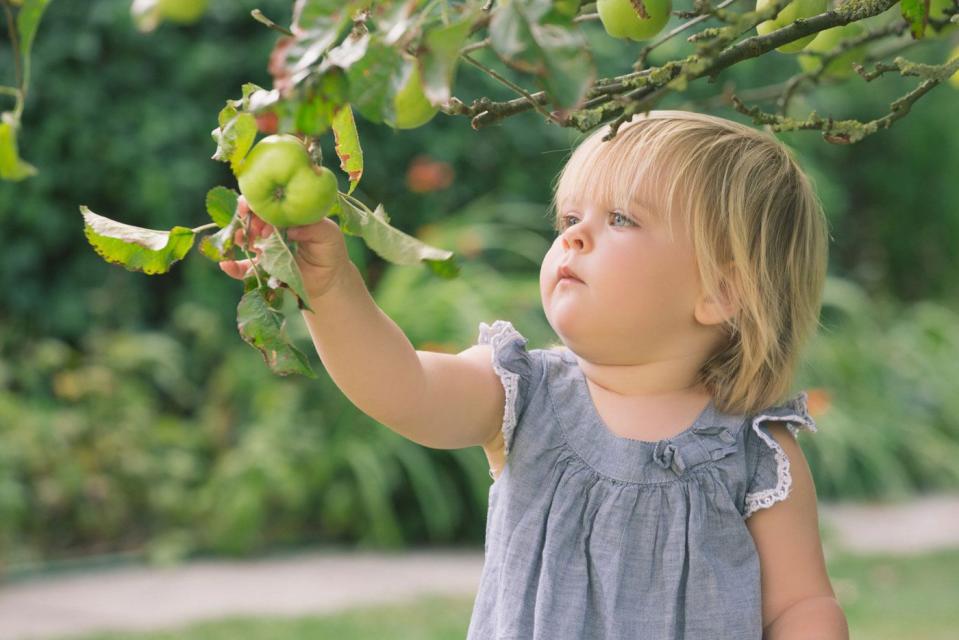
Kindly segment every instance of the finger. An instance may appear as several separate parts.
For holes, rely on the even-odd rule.
[[[242,218],[247,216],[251,210],[244,196],[240,195],[237,200],[237,206],[236,213]]]
[[[249,248],[249,246],[246,242],[246,234],[244,228],[240,228],[235,231],[234,237],[234,244],[238,246],[243,247]]]
[[[329,228],[330,225],[336,226],[335,222],[326,218],[316,223],[306,225],[292,226],[288,228],[287,235],[290,239],[304,243],[329,241],[333,229]]]
[[[246,276],[252,265],[250,260],[240,260],[238,261],[221,261],[218,263],[222,271],[231,277],[242,280]]]
[[[251,232],[254,238],[259,237],[268,237],[273,230],[273,227],[254,214],[254,216],[251,220]]]

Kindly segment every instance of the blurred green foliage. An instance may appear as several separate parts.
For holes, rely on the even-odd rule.
[[[272,546],[336,542],[394,546],[438,541],[480,543],[489,481],[482,450],[437,451],[408,442],[355,409],[321,369],[319,380],[276,377],[236,333],[235,316],[242,286],[196,252],[162,278],[128,272],[97,257],[83,236],[79,204],[128,224],[160,229],[205,224],[204,195],[214,185],[236,186],[226,166],[211,159],[217,111],[248,82],[271,86],[265,63],[277,35],[248,17],[254,6],[281,24],[290,22],[290,0],[213,0],[203,21],[192,27],[165,25],[150,35],[136,32],[129,17],[129,0],[99,0],[88,3],[52,2],[41,25],[34,51],[34,78],[24,117],[20,151],[40,172],[22,183],[0,183],[0,288],[0,567],[78,554],[144,549],[155,560],[174,559],[195,550],[245,555]],[[880,497],[957,485],[959,321],[955,283],[959,281],[959,181],[959,133],[952,124],[956,94],[942,86],[891,129],[850,147],[827,146],[815,133],[785,135],[820,188],[834,237],[823,331],[812,346],[798,386],[817,399],[819,434],[802,436],[821,498]],[[352,237],[349,248],[379,303],[419,348],[456,352],[476,341],[478,322],[509,319],[539,348],[556,340],[540,308],[538,266],[553,236],[546,215],[551,186],[577,136],[528,113],[477,132],[463,119],[440,115],[424,128],[400,132],[358,121],[367,166],[356,195],[372,207],[382,202],[397,227],[460,255],[464,266],[460,279],[442,282],[421,268],[387,266]],[[915,81],[889,78],[863,90],[861,78],[795,105],[842,117],[878,115]],[[586,26],[603,75],[620,74],[642,45],[611,41],[596,24]],[[776,54],[752,62],[723,77],[744,89],[795,70],[793,58]],[[514,97],[504,87],[464,66],[455,92],[461,99]],[[455,176],[447,187],[419,192],[409,168],[423,158]],[[289,307],[291,333],[317,363],[304,323]],[[717,88],[698,83],[687,97],[703,97]],[[0,70],[10,70],[9,52],[0,46]],[[914,57],[935,62],[935,48]],[[498,69],[486,51],[474,57]],[[331,140],[324,140],[325,157],[334,158]],[[743,121],[727,108],[714,113]],[[679,97],[661,107],[683,107]]]

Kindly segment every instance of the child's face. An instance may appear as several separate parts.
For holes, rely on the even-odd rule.
[[[593,362],[628,364],[688,356],[700,346],[708,328],[696,321],[694,311],[700,290],[695,254],[682,220],[673,220],[673,239],[660,213],[636,203],[629,210],[618,210],[606,203],[587,198],[578,203],[560,205],[557,212],[560,231],[544,258],[540,274],[541,299],[547,319],[564,344],[581,357]],[[558,271],[561,265],[567,265],[583,282],[560,280]]]

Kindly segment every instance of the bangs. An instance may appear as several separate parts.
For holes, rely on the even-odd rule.
[[[675,191],[672,154],[665,152],[665,145],[657,145],[653,135],[643,135],[643,128],[649,134],[651,128],[638,126],[622,126],[613,140],[603,142],[602,137],[609,131],[606,127],[594,132],[576,148],[557,179],[555,191],[550,206],[550,217],[556,229],[560,215],[569,208],[582,206],[587,201],[598,202],[602,207],[633,213],[640,222],[665,220],[672,236],[670,197]],[[637,125],[641,122],[626,123]]]

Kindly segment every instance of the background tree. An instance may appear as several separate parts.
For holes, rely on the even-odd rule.
[[[289,29],[254,9],[252,16],[282,34],[270,55],[271,90],[246,82],[240,99],[229,100],[218,116],[213,159],[226,162],[252,191],[246,198],[273,221],[305,221],[294,207],[323,208],[316,215],[337,215],[343,232],[360,236],[379,256],[398,264],[426,263],[439,277],[454,277],[459,270],[451,252],[431,247],[391,226],[382,204],[373,211],[352,195],[363,174],[363,155],[353,113],[400,130],[426,126],[440,110],[452,116],[466,116],[475,130],[533,108],[549,123],[585,131],[611,121],[611,136],[636,113],[651,109],[669,93],[684,91],[697,79],[715,82],[723,70],[774,50],[784,53],[805,52],[802,70],[781,85],[768,85],[760,90],[776,95],[779,113],[765,112],[729,90],[728,98],[737,109],[775,131],[817,129],[831,143],[854,143],[903,117],[917,100],[959,71],[959,59],[931,66],[896,56],[891,64],[881,61],[906,47],[876,49],[908,29],[913,43],[946,33],[956,26],[957,6],[930,5],[930,0],[904,0],[893,16],[884,13],[898,4],[892,0],[844,0],[828,11],[825,0],[759,0],[754,10],[730,11],[731,0],[714,7],[706,0],[695,0],[693,10],[678,12],[686,22],[644,46],[630,73],[600,79],[579,23],[598,17],[611,38],[648,40],[666,25],[672,4],[669,0],[603,0],[583,6],[576,0],[369,1],[296,0]],[[205,208],[214,222],[194,228],[175,226],[167,232],[134,227],[97,214],[81,204],[87,238],[104,259],[144,273],[163,273],[188,253],[201,231],[217,230],[201,238],[200,251],[214,261],[234,258],[236,232],[246,219],[237,214],[237,193],[219,186],[209,191]],[[295,259],[295,248],[282,229],[254,247],[259,255],[238,308],[238,330],[276,373],[315,376],[305,356],[286,337],[282,308],[284,291],[292,291],[301,309],[310,307]],[[824,80],[845,76],[850,65],[868,82],[890,70],[923,79],[914,89],[892,103],[888,115],[865,122],[809,114],[804,120],[787,115],[791,98]],[[5,113],[0,136],[0,174],[11,179],[25,179],[36,170],[18,157],[16,138],[29,80],[30,47],[48,0],[25,0],[14,21],[12,2],[2,0],[14,51],[17,86],[4,89],[18,100],[14,111]],[[190,24],[200,18],[207,4],[182,0],[135,0],[130,9],[140,31],[150,32],[165,20]],[[466,61],[522,96],[502,103],[481,96],[468,104],[451,93],[461,62]],[[272,160],[252,166],[265,145],[282,139],[272,137],[253,146],[258,132],[300,135],[310,155],[286,146],[291,156],[277,172],[278,144],[271,145]],[[324,162],[318,137],[333,132],[335,151],[350,182],[350,191],[333,199],[324,195],[336,181]],[[685,32],[695,51],[655,65],[648,64],[650,52]],[[488,46],[520,78],[514,81],[475,60],[471,53]],[[302,154],[304,170],[294,182],[286,164]],[[519,84],[530,80],[541,89],[534,93]],[[874,19],[867,30],[856,24]],[[877,62],[872,72],[862,62]],[[704,26],[710,19],[724,26]]]
[[[321,29],[293,36],[263,25],[266,18],[295,35],[298,12],[320,4],[272,0],[211,0],[195,23],[156,19],[152,31],[142,31],[130,0],[98,0],[87,3],[46,2],[30,54],[31,80],[17,131],[17,149],[38,171],[28,179],[0,181],[0,291],[0,556],[14,565],[34,559],[123,550],[169,558],[193,549],[240,554],[283,544],[338,541],[376,544],[480,542],[488,479],[481,450],[432,451],[404,441],[352,408],[326,377],[275,376],[237,335],[237,285],[207,260],[183,260],[159,279],[106,265],[81,236],[80,204],[142,229],[189,229],[200,252],[223,227],[208,218],[207,199],[223,212],[222,198],[238,187],[231,162],[211,161],[229,121],[257,123],[256,138],[290,132],[313,146],[315,160],[332,170],[359,216],[390,209],[388,224],[429,246],[455,251],[460,277],[437,279],[437,269],[397,266],[360,236],[347,236],[348,248],[380,305],[403,327],[417,348],[458,352],[475,338],[475,322],[508,314],[540,345],[554,339],[538,305],[537,264],[553,236],[544,214],[551,182],[581,130],[575,123],[591,109],[606,108],[611,123],[642,87],[630,83],[667,81],[650,100],[658,106],[717,112],[734,119],[752,121],[731,99],[803,122],[813,111],[842,119],[879,117],[925,80],[890,70],[868,81],[849,64],[846,78],[833,77],[838,55],[820,76],[796,82],[784,115],[778,103],[813,48],[790,54],[774,49],[681,84],[674,62],[696,51],[695,31],[730,26],[708,15],[678,16],[696,6],[675,6],[662,32],[645,41],[609,37],[597,5],[582,4],[569,23],[588,51],[597,76],[576,110],[551,97],[535,62],[562,49],[563,20],[529,19],[535,3],[481,4],[456,66],[449,101],[400,115],[397,97],[423,67],[426,30],[459,24],[465,3],[405,3],[380,16],[373,10],[359,28],[348,15],[331,47],[297,71]],[[909,115],[851,144],[824,143],[821,129],[774,129],[800,156],[815,178],[834,234],[822,334],[803,379],[824,438],[806,445],[822,498],[877,497],[958,485],[959,428],[954,391],[959,345],[955,281],[959,280],[959,187],[954,88],[942,82],[915,102]],[[849,24],[873,31],[887,21],[903,30],[867,44],[867,73],[908,49],[908,59],[929,69],[950,58],[956,31],[933,34],[934,1],[923,38],[913,39],[897,6]],[[404,52],[380,55],[403,69],[379,93],[353,97],[350,69],[333,65],[319,75],[324,60],[366,27],[367,51],[385,50],[380,25],[397,24],[395,47],[413,30]],[[353,186],[336,150],[335,119],[323,133],[297,131],[324,121],[313,78],[344,78],[362,156],[362,180]],[[517,50],[534,41],[540,49],[507,64],[493,43],[493,16],[515,17]],[[0,48],[4,107],[15,109],[18,84],[13,46]],[[557,97],[576,87],[582,47],[547,68],[560,70]],[[644,69],[632,69],[647,48],[693,19],[699,22],[647,51]],[[299,322],[285,326],[292,344],[311,344]],[[383,108],[377,122],[356,107],[365,101]],[[296,313],[299,300],[286,289],[283,314]],[[19,23],[28,3],[2,11]],[[752,13],[744,1],[715,9]],[[420,74],[424,96],[437,74]],[[433,117],[414,129],[399,127],[427,116]],[[757,37],[746,29],[737,43]]]

